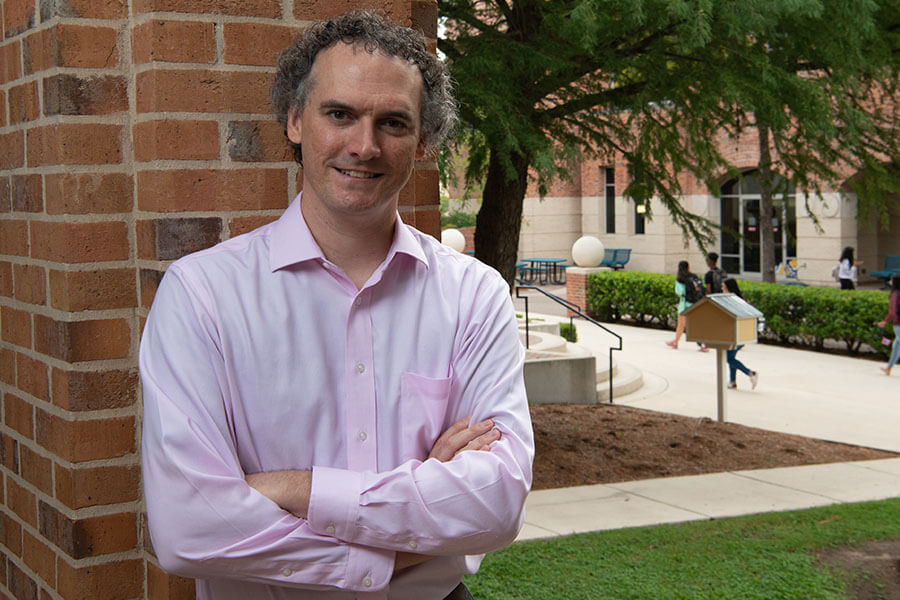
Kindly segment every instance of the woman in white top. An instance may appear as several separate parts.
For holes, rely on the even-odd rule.
[[[854,261],[853,251],[853,247],[845,247],[839,260],[838,273],[838,278],[840,282],[841,290],[846,289],[853,290],[857,281],[857,273],[858,267],[863,263],[860,261]]]

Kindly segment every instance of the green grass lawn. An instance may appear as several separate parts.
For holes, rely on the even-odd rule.
[[[561,538],[519,543],[486,557],[478,574],[464,580],[477,600],[534,599],[646,600],[697,599],[823,600],[844,598],[845,574],[816,567],[815,551],[877,540],[900,539],[900,499],[853,504],[728,519],[590,533]]]

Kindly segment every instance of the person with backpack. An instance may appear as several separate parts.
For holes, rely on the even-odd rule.
[[[705,287],[702,280],[690,270],[688,261],[679,261],[674,288],[679,300],[675,339],[666,343],[670,348],[677,349],[679,341],[684,331],[686,323],[686,318],[683,313],[690,306],[705,296]],[[705,344],[698,343],[699,350],[703,352],[709,351]]]
[[[718,267],[717,262],[720,256],[715,252],[708,253],[706,262],[709,270],[705,273],[704,281],[706,285],[706,294],[721,293],[723,282],[729,277],[724,269]]]
[[[748,376],[750,380],[752,389],[756,388],[758,381],[758,375],[756,371],[751,370],[742,363],[737,357],[737,353],[744,345],[742,344],[731,350],[726,350],[726,359],[729,369],[729,373],[730,377],[728,385],[728,389],[737,389],[736,378],[737,371],[739,370]],[[743,299],[743,296],[739,288],[737,280],[732,278],[726,278],[720,291],[724,293],[732,293]]]

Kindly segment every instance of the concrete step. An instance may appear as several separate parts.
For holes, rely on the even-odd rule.
[[[596,403],[596,361],[591,352],[582,346],[567,342],[561,337],[543,333],[537,334],[541,339],[535,339],[535,332],[530,332],[530,347],[526,352],[524,371],[525,383],[529,401],[534,404],[566,402],[580,404]]]
[[[524,330],[520,329],[520,338],[523,345],[526,345],[527,339],[527,349],[529,353],[554,353],[565,354],[569,352],[567,345],[570,344],[565,339],[558,335],[545,331],[537,330],[530,328],[527,337]]]
[[[630,364],[614,361],[613,370],[613,399],[614,403],[620,398],[638,391],[644,384],[644,378],[641,370]],[[604,361],[598,360],[597,384],[596,389],[599,402],[608,402],[610,393],[608,360]],[[606,363],[601,367],[600,362]]]

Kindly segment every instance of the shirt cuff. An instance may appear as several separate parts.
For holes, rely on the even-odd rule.
[[[359,501],[362,482],[362,473],[328,467],[313,467],[308,515],[308,524],[317,534],[332,536],[343,541],[353,542],[359,512]]]
[[[327,467],[313,467],[307,524],[317,534],[333,537],[352,544],[359,512],[359,500],[363,477],[362,473]],[[386,589],[391,579],[396,557],[394,550],[355,545],[350,546],[346,576],[347,588],[363,592],[373,592]],[[381,596],[375,594],[373,598]]]

